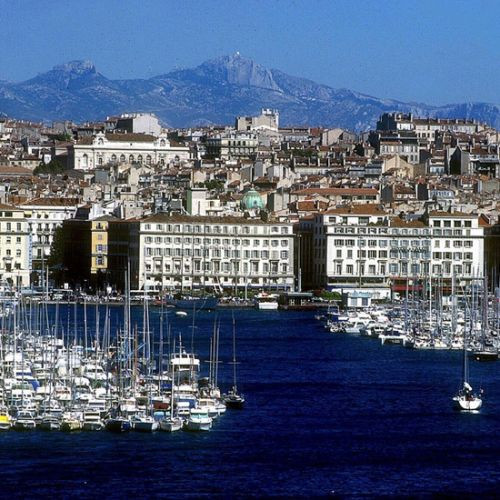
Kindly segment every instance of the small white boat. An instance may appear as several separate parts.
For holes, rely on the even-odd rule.
[[[178,311],[174,314],[176,314],[176,316],[182,317],[186,317],[188,315],[187,312],[183,311]]]
[[[60,430],[61,426],[61,421],[60,419],[53,415],[48,414],[43,416],[39,425],[40,429],[49,431]]]
[[[155,432],[159,427],[158,421],[157,421],[151,416],[141,415],[143,416],[137,416],[133,417],[132,422],[133,430],[140,432],[150,433],[151,432]]]
[[[478,411],[482,405],[482,397],[481,399],[482,389],[479,394],[480,395],[475,394],[469,382],[469,373],[468,350],[466,329],[464,329],[463,340],[462,378],[462,386],[457,395],[452,398],[456,410],[463,411]]]
[[[481,397],[474,394],[470,385],[466,382],[464,382],[464,386],[462,390],[460,390],[457,396],[453,397],[454,404],[456,409],[462,411],[476,411],[480,409],[482,405],[482,401]]]
[[[273,294],[268,294],[263,292],[255,296],[255,302],[257,309],[262,310],[277,310],[279,306],[278,301],[278,296]]]
[[[209,431],[212,426],[212,418],[208,414],[208,410],[205,408],[192,408],[190,414],[190,415],[184,425],[184,428],[189,431]]]
[[[181,430],[183,426],[183,420],[179,417],[174,417],[172,418],[168,417],[160,421],[159,427],[161,431],[168,432],[173,432]]]
[[[34,430],[36,427],[35,417],[35,413],[31,411],[23,410],[18,413],[16,420],[14,424],[14,429],[23,431],[26,430]]]
[[[82,429],[86,431],[100,431],[104,429],[104,424],[101,418],[99,411],[88,410],[84,412]]]

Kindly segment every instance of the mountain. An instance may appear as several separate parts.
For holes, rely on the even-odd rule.
[[[486,103],[469,103],[434,106],[421,103],[407,103],[395,100],[378,98],[345,89],[336,89],[302,78],[290,76],[280,70],[268,69],[253,61],[237,54],[208,61],[194,68],[177,70],[147,79],[111,80],[102,75],[90,61],[73,61],[56,67],[27,81],[15,83],[0,80],[0,112],[16,118],[45,121],[67,119],[78,121],[99,120],[108,115],[134,111],[153,111],[167,125],[178,127],[214,124],[233,124],[235,116],[257,114],[263,106],[280,110],[281,125],[337,126],[357,130],[365,130],[373,126],[381,113],[389,111],[411,112],[420,116],[477,119],[500,129],[500,106]]]

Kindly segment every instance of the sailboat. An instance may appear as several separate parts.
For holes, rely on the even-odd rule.
[[[236,343],[235,324],[234,313],[232,320],[233,326],[233,358],[232,362],[233,366],[233,385],[230,391],[224,396],[223,400],[227,408],[242,409],[244,405],[245,401],[244,396],[238,393],[237,387],[236,366]]]
[[[183,424],[183,420],[178,416],[174,416],[174,381],[175,373],[173,364],[171,364],[171,383],[170,406],[170,412],[169,416],[164,419],[160,420],[160,430],[168,432],[172,432],[177,431],[182,429]],[[173,350],[175,353],[175,342],[174,340]]]
[[[467,350],[467,328],[464,328],[463,350],[462,379],[462,386],[457,395],[453,397],[454,408],[460,411],[476,411],[480,409],[482,405],[482,401],[481,397],[482,389],[479,395],[476,395],[473,391],[472,387],[469,382],[469,370]],[[471,332],[472,332],[473,320],[472,313],[469,319]]]

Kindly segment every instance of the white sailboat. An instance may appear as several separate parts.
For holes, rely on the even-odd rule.
[[[223,400],[226,406],[230,408],[237,409],[243,408],[245,401],[243,394],[238,393],[237,386],[236,363],[237,365],[236,356],[236,340],[235,325],[234,314],[232,319],[233,327],[233,357],[232,361],[233,367],[233,385],[230,391],[224,396]]]
[[[160,420],[160,430],[168,432],[174,432],[182,429],[183,424],[183,420],[178,415],[174,417],[174,393],[175,381],[174,379],[175,375],[174,364],[171,364],[171,383],[170,406],[170,412],[169,416],[164,419]],[[174,340],[173,350],[175,353],[175,342]]]
[[[467,350],[467,328],[464,328],[463,350],[462,379],[462,386],[457,395],[453,397],[454,408],[460,411],[476,411],[480,409],[482,405],[481,390],[479,395],[474,394],[472,387],[469,382],[469,370]],[[471,313],[470,322],[470,329],[472,333],[473,319]]]

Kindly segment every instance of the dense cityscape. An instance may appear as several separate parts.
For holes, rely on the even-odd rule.
[[[447,0],[406,3],[395,1],[239,2],[97,1],[57,3],[57,9],[32,0],[16,5],[0,0],[5,44],[0,82],[0,463],[3,495],[12,498],[316,498],[497,498],[499,485],[500,367],[500,120],[498,51],[494,40],[500,3],[486,0],[479,5]]]
[[[265,109],[257,116],[235,118],[235,127],[204,127],[185,129],[164,129],[153,113],[129,113],[92,123],[59,122],[48,125],[8,119],[0,121],[2,191],[0,281],[26,294],[47,286],[104,294],[110,289],[123,292],[123,278],[127,260],[131,269],[131,289],[161,292],[198,291],[215,294],[237,294],[248,290],[286,292],[364,290],[378,300],[402,292],[409,277],[466,281],[488,275],[493,285],[498,278],[499,193],[500,163],[498,130],[470,120],[417,118],[411,114],[389,113],[380,116],[376,129],[365,133],[310,127],[280,127],[278,110]]]

